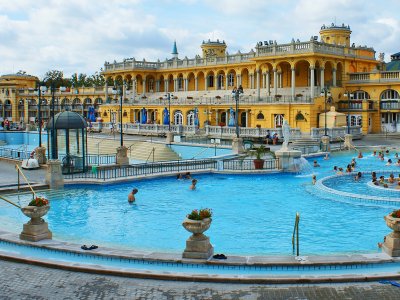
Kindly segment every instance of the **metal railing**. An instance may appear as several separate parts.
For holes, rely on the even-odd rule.
[[[235,171],[245,171],[256,170],[254,164],[254,160],[252,159],[231,159],[229,160],[224,160],[223,163],[223,168],[224,170]],[[263,169],[266,170],[273,170],[278,169],[279,163],[279,159],[274,158],[272,159],[265,159],[263,165]]]
[[[146,164],[149,160],[151,155],[153,156],[153,158],[152,162],[154,163],[155,157],[155,147],[153,147],[146,160]]]
[[[9,200],[4,197],[0,195],[0,199],[1,199],[10,204],[20,209],[21,209],[21,206],[18,205]]]
[[[16,149],[15,149],[0,147],[0,157],[13,159],[18,160],[22,160],[30,157],[30,155],[31,151]]]
[[[17,171],[18,175],[18,179],[17,188],[18,192],[20,189],[20,176],[21,174],[23,178],[28,185],[32,193],[33,199],[36,197],[36,194],[32,187],[30,183],[19,166],[19,165],[16,164],[15,167]]]
[[[294,228],[292,238],[293,255],[294,254],[296,249],[296,256],[299,256],[299,227],[300,215],[297,211],[296,214],[296,215]]]
[[[65,180],[66,179],[82,178],[91,179],[107,181],[106,180],[128,177],[142,176],[158,174],[165,174],[176,173],[184,171],[203,170],[216,169],[217,161],[210,159],[206,159],[202,160],[191,160],[173,161],[165,162],[147,163],[124,166],[117,166],[119,165],[98,167],[92,168],[91,172],[64,175]]]

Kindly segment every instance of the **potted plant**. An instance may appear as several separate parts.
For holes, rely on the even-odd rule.
[[[252,152],[251,151],[252,155],[256,156],[256,159],[253,160],[255,169],[263,169],[264,161],[262,158],[267,151],[266,147],[262,145],[260,147],[256,148],[254,148]]]
[[[400,255],[400,209],[396,210],[389,214],[385,216],[384,217],[387,226],[393,230],[394,231],[385,236],[384,243],[380,245],[384,251],[385,252],[391,256],[395,257],[399,257]]]
[[[213,252],[213,248],[208,237],[202,233],[210,228],[212,213],[211,209],[206,208],[198,210],[194,210],[186,216],[186,218],[182,224],[184,228],[193,234],[186,240],[186,247],[182,255],[183,258],[196,259],[207,259],[212,256]]]
[[[33,225],[42,224],[44,221],[40,218],[47,214],[50,208],[49,201],[43,197],[37,196],[27,205],[29,206],[22,207],[21,210],[26,216],[31,218],[29,224]]]
[[[204,232],[209,229],[212,219],[211,220],[212,215],[212,211],[208,208],[198,210],[196,209],[186,216],[186,218],[182,224],[185,229],[190,232],[193,233],[193,238],[199,239],[203,236],[203,232]]]

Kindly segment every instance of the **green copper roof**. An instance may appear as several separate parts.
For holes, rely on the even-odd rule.
[[[386,70],[389,71],[399,71],[400,69],[400,60],[394,60],[386,64]]]
[[[171,54],[176,55],[178,54],[177,48],[176,41],[174,41],[173,49]]]

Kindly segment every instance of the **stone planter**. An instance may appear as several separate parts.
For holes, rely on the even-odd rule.
[[[182,224],[184,228],[193,234],[189,237],[186,242],[186,247],[184,251],[182,256],[183,258],[200,259],[207,259],[213,255],[213,248],[208,237],[202,233],[209,229],[212,219],[208,218],[201,220],[191,220],[186,218]]]
[[[392,217],[390,214],[384,217],[384,218],[386,222],[386,225],[394,231],[392,232],[386,236],[385,237],[384,242],[382,246],[383,251],[390,255],[394,257],[396,257],[400,256],[400,218],[396,218]]]
[[[48,228],[48,223],[43,220],[42,217],[47,214],[50,208],[49,204],[41,207],[33,206],[26,206],[21,208],[21,211],[28,217],[32,219],[23,225],[23,230],[20,235],[20,239],[24,240],[33,241],[37,241],[45,239],[52,239],[52,234]]]

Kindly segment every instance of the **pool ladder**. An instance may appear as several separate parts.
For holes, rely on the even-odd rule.
[[[300,215],[297,211],[296,214],[296,215],[294,228],[292,238],[293,254],[295,254],[295,250],[297,250],[296,252],[296,256],[299,256],[299,227]],[[296,239],[296,243],[295,241]]]

